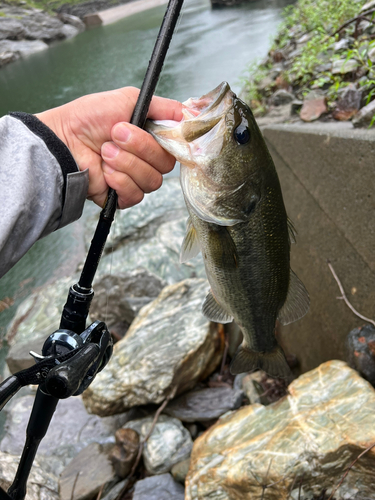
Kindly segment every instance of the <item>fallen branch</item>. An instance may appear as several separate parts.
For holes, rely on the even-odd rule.
[[[344,300],[346,304],[356,316],[371,324],[375,327],[375,321],[364,316],[359,313],[352,305],[349,301],[346,295],[340,280],[339,279],[330,262],[331,261],[327,261],[330,270],[337,283],[339,288],[342,295],[339,299],[343,299]]]
[[[151,426],[149,431],[145,437],[140,443],[138,453],[134,464],[128,477],[127,478],[127,482],[124,487],[119,494],[117,498],[121,500],[123,495],[127,490],[133,476],[137,468],[141,458],[145,444],[151,435],[155,427],[159,417],[162,412],[165,408],[168,403],[175,395],[176,389],[174,389],[165,399],[161,405],[156,412]]]
[[[333,496],[342,484],[351,469],[360,458],[369,451],[373,448],[375,447],[375,443],[371,445],[362,452],[360,454],[349,466],[341,479],[339,483],[334,489],[331,494],[328,500],[333,500]]]
[[[352,23],[356,21],[362,20],[366,20],[374,24],[375,22],[375,21],[369,18],[367,18],[365,14],[369,14],[374,12],[375,10],[375,9],[372,9],[368,11],[355,17],[346,22],[339,27],[335,32],[328,36],[331,37],[332,37],[339,33],[341,30],[345,28]]]

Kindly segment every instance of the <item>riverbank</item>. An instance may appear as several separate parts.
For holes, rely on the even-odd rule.
[[[295,5],[284,10],[285,19],[266,58],[255,68],[251,68],[251,75],[245,85],[244,98],[249,102],[260,125],[300,121],[309,122],[319,120],[327,122],[351,121],[355,127],[373,126],[375,111],[375,71],[373,65],[375,61],[375,1],[362,0],[355,2],[344,0],[338,5],[321,1],[301,0]]]

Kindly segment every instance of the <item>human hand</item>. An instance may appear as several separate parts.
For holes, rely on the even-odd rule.
[[[81,171],[89,168],[89,186],[88,197],[101,207],[104,205],[109,187],[117,191],[119,208],[127,208],[140,202],[146,193],[154,191],[162,185],[162,175],[171,171],[175,163],[175,158],[161,148],[151,135],[139,128],[128,123],[131,118],[139,92],[136,88],[126,87],[118,90],[88,95],[59,107],[34,115],[48,126],[68,147]],[[153,97],[148,114],[149,119],[171,120],[180,121],[182,117],[182,103],[159,97]]]

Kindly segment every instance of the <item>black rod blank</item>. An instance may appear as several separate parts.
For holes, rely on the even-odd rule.
[[[167,7],[164,17],[154,48],[143,82],[140,92],[130,123],[139,127],[144,128],[150,103],[156,87],[180,12],[183,4],[183,0],[170,0]],[[110,188],[105,206],[101,212],[98,224],[83,268],[79,282],[79,287],[82,289],[90,290],[99,262],[114,216],[117,206],[117,195],[115,191]]]

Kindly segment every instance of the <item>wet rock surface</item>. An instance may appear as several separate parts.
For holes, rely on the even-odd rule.
[[[348,364],[357,371],[375,387],[375,327],[372,325],[366,325],[355,329],[350,332],[347,339]]]
[[[134,406],[151,403],[160,403],[172,392],[181,393],[193,387],[197,381],[206,376],[215,369],[219,362],[222,348],[218,330],[199,312],[203,301],[207,293],[207,281],[200,279],[190,279],[165,287],[158,298],[143,308],[130,327],[125,338],[115,344],[112,358],[106,369],[99,373],[94,381],[84,394],[84,401],[91,412],[103,415],[118,413]]]
[[[290,384],[288,396],[267,407],[257,404],[244,407],[222,418],[194,442],[190,468],[186,481],[186,500],[210,499],[231,500],[262,496],[262,486],[258,478],[267,478],[268,485],[278,481],[277,487],[267,488],[267,498],[277,500],[298,497],[298,487],[291,493],[294,478],[302,478],[304,495],[320,495],[323,489],[331,490],[341,479],[346,468],[358,455],[375,441],[373,418],[375,407],[375,392],[372,386],[342,361],[332,361],[323,364],[318,368],[301,376]],[[350,472],[338,492],[342,498],[353,498],[358,494],[371,497],[373,490],[373,468],[375,464],[375,452],[371,450],[361,458],[360,466]]]
[[[184,500],[184,489],[182,485],[173,480],[172,476],[169,474],[163,474],[147,478],[137,482],[134,491],[133,500]]]
[[[167,405],[164,412],[184,422],[207,422],[211,420],[216,419],[228,411],[239,408],[242,402],[243,394],[241,390],[236,390],[229,387],[218,387],[216,388],[209,388],[191,391],[175,399]]]
[[[0,17],[0,67],[21,57],[25,57],[31,54],[47,48],[49,44],[55,41],[73,37],[85,29],[84,25],[80,19],[74,16],[57,17],[46,13],[40,10],[29,7],[17,6],[0,3],[0,10],[2,14]]]
[[[150,436],[144,446],[143,453],[143,458],[146,469],[150,474],[162,474],[170,471],[174,465],[190,457],[193,444],[189,431],[184,427],[180,421],[174,418],[163,415],[161,415],[158,420]],[[134,429],[139,435],[143,441],[149,433],[153,423],[153,417],[145,417],[147,418],[132,421],[124,425],[124,429]]]
[[[97,443],[91,443],[78,454],[61,473],[59,480],[59,486],[60,500],[70,500],[73,498],[77,500],[83,500],[90,499],[96,495],[101,491],[105,493],[109,491],[113,485],[117,482],[117,477],[108,456],[109,447],[101,445]]]

